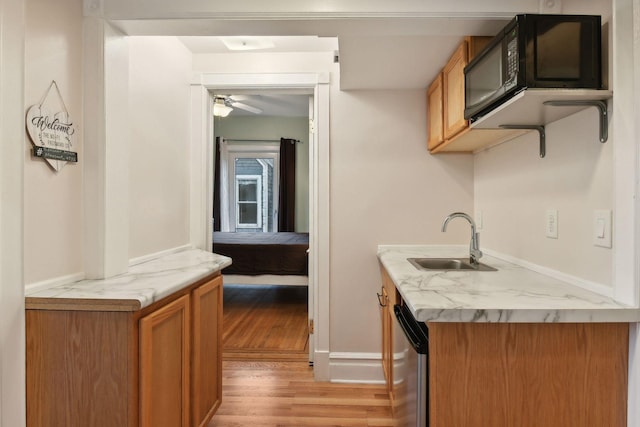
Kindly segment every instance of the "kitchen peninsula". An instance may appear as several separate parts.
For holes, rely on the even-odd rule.
[[[396,290],[395,300],[407,306],[417,321],[427,323],[429,336],[429,405],[430,426],[563,426],[627,426],[628,323],[640,320],[640,311],[579,287],[493,257],[485,256],[480,260],[498,271],[468,271],[418,270],[407,258],[451,258],[468,256],[468,246],[378,246],[383,284]]]
[[[113,426],[206,425],[219,406],[221,397],[222,276],[220,271],[232,263],[230,258],[198,250],[185,250],[132,266],[127,273],[103,280],[85,280],[27,292],[26,303],[27,351],[27,426],[62,425]]]

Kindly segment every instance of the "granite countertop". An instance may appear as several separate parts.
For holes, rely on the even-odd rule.
[[[26,291],[26,309],[78,310],[136,311],[153,303],[221,270],[231,264],[232,260],[228,257],[196,249],[192,249],[166,255],[131,267],[128,272],[106,279],[84,280]]]
[[[380,245],[378,249],[378,258],[416,319],[423,322],[532,322],[539,323],[562,322],[636,322],[640,320],[640,310],[620,303],[612,299],[571,284],[491,256],[483,255],[481,262],[496,268],[496,272],[462,271],[421,271],[408,262],[406,258],[435,257],[468,257],[468,246],[420,246]]]

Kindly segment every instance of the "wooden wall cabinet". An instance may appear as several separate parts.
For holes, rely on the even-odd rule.
[[[466,36],[459,45],[441,72],[431,84],[428,89],[427,94],[428,149],[431,151],[442,144],[469,129],[469,122],[464,119],[465,94],[464,77],[464,68],[475,55],[490,41],[492,37]]]
[[[464,67],[491,41],[492,37],[466,36],[458,46],[442,70],[429,86],[427,90],[427,148],[431,154],[443,152],[456,152],[471,153],[485,147],[513,139],[531,130],[532,125],[542,130],[540,138],[540,155],[544,158],[544,125],[558,120],[590,106],[596,106],[600,111],[600,141],[605,142],[608,138],[608,119],[606,102],[613,94],[607,90],[579,89],[529,89],[522,91],[490,113],[479,118],[471,129],[469,121],[464,119],[465,95]]]
[[[427,146],[430,151],[439,145],[444,141],[443,124],[443,119],[444,115],[443,108],[443,76],[441,72],[431,84],[428,89],[427,94],[427,119],[428,137]]]
[[[85,304],[75,309],[27,309],[26,314],[27,336],[27,425],[31,427],[57,426],[128,427],[173,427],[206,426],[220,404],[222,369],[222,275],[196,284],[138,311],[116,311],[118,306],[114,303],[114,311],[98,311]]]
[[[445,140],[453,137],[463,130],[468,127],[468,121],[464,119],[465,94],[464,67],[469,63],[469,42],[466,38],[458,47],[445,66],[442,72],[443,88],[443,136]]]

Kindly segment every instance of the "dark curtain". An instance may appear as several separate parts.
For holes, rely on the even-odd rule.
[[[213,207],[214,227],[214,231],[221,231],[220,198],[220,154],[220,137],[216,137],[215,142],[215,149],[214,172],[214,184]]]
[[[293,232],[295,227],[295,157],[296,141],[292,139],[281,138],[280,143],[280,166],[279,189],[279,211],[278,215],[279,219],[278,228],[278,232]]]

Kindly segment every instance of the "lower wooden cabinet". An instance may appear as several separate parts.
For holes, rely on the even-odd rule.
[[[190,326],[190,295],[186,295],[142,318],[140,324],[140,427],[189,426]]]
[[[396,302],[396,288],[385,269],[383,267],[381,270],[383,284],[379,297],[379,301],[381,313],[382,325],[382,356],[383,372],[385,377],[387,392],[391,401],[394,399],[393,393],[394,377],[393,373],[394,367],[394,344],[396,337],[394,337],[394,329],[395,317],[393,307]]]
[[[27,342],[27,425],[31,427],[87,427],[166,427],[206,426],[221,403],[222,345],[222,275],[196,284],[139,311],[92,311],[88,302],[79,303],[77,309],[30,309],[26,310]],[[74,302],[64,301],[67,306]]]
[[[629,323],[534,323],[428,322],[429,344],[428,364],[429,422],[430,427],[475,427],[480,426],[503,427],[623,427],[627,426]],[[382,317],[383,366],[394,417],[403,404],[402,391],[395,397],[393,385],[400,382],[400,373],[393,370],[400,367],[402,358],[394,362],[394,355],[402,354],[402,347],[394,347],[394,342],[403,331],[394,331],[393,304],[401,300],[386,270],[381,268],[383,286],[380,298]]]
[[[437,427],[461,426],[524,427],[625,427],[627,423],[627,390],[629,325],[625,323],[449,323],[433,322],[428,324],[430,345],[429,352],[430,426]]]
[[[222,335],[223,331],[222,288],[222,278],[207,283],[192,292],[192,352],[193,356],[191,377],[192,415],[192,425],[196,427],[202,427],[206,426],[221,403],[222,395],[222,383],[221,379],[222,365]]]

